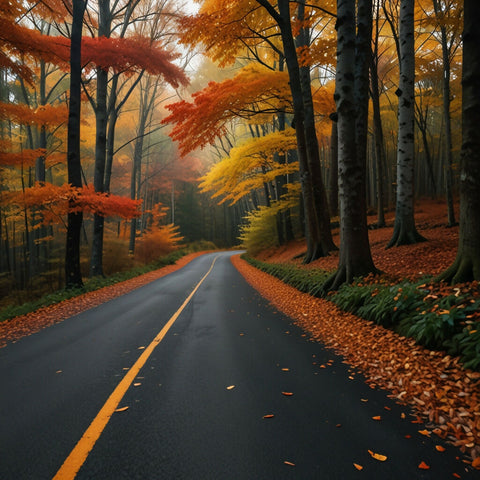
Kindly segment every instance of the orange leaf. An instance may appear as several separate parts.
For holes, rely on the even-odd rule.
[[[231,390],[235,388],[235,385],[231,385],[227,387],[227,390]]]
[[[445,450],[445,448],[444,447],[440,445],[436,445],[436,447],[435,447],[437,451],[442,452],[446,451]]]
[[[291,392],[283,392],[281,393],[285,396],[291,396],[294,394]]]
[[[285,372],[290,370],[288,369],[290,368],[282,368],[282,371],[286,371]]]
[[[272,414],[267,414],[262,417],[265,419],[269,419],[274,417],[274,415]]]
[[[430,436],[430,431],[429,431],[425,429],[426,430],[419,430],[418,432],[423,435],[426,436],[430,437],[428,436]]]
[[[430,469],[430,466],[426,464],[426,463],[422,461],[418,466],[419,469],[427,470]]]
[[[291,466],[295,466],[295,464],[289,461],[284,461],[284,464]]]
[[[137,382],[132,385],[135,387],[137,387],[141,385],[141,383],[139,382]]]
[[[472,463],[472,467],[476,469],[480,470],[480,457],[478,457],[474,459]]]
[[[129,406],[125,406],[125,407],[118,408],[114,411],[117,412],[121,412],[125,411],[129,409]]]
[[[372,452],[374,451],[368,450],[368,452],[372,457],[373,458],[379,461],[383,461],[382,462],[387,460],[387,456],[380,454]]]
[[[358,470],[361,471],[363,468],[364,467],[358,464],[354,463],[353,462],[354,467]]]
[[[381,416],[375,416],[371,418],[374,420],[379,421],[381,420]]]

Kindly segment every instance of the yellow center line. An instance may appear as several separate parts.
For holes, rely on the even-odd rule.
[[[175,313],[144,351],[117,386],[74,448],[64,462],[52,480],[61,480],[74,479],[76,475],[84,463],[99,437],[128,389],[156,347],[163,339],[168,331],[190,301],[200,286],[211,272],[218,256],[214,259],[208,271],[197,284],[194,289]]]

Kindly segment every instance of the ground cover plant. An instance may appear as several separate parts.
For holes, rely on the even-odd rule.
[[[383,273],[358,279],[351,284],[344,284],[335,292],[330,292],[327,297],[344,311],[357,315],[378,325],[389,328],[403,336],[412,338],[420,345],[458,357],[465,368],[480,370],[480,288],[478,282],[473,282],[451,286],[437,281],[435,277],[450,264],[454,257],[458,227],[446,228],[445,212],[439,202],[422,202],[418,209],[419,231],[427,238],[427,242],[390,249],[385,249],[386,242],[391,234],[393,226],[392,217],[387,217],[387,227],[382,229],[371,229],[369,233],[374,260]],[[326,296],[321,284],[335,268],[338,254],[333,254],[306,266],[301,263],[302,242],[293,242],[289,246],[262,252],[255,258],[246,256],[251,264],[304,292],[319,297]]]

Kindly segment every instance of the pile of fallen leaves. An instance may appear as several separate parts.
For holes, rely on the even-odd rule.
[[[426,435],[436,435],[449,441],[471,456],[473,466],[480,469],[480,373],[463,369],[458,359],[418,346],[414,340],[404,338],[389,330],[341,310],[331,302],[304,294],[269,275],[258,270],[237,257],[233,261],[251,285],[255,288],[277,308],[295,320],[297,324],[314,338],[344,357],[346,362],[362,372],[372,388],[381,388],[389,391],[391,397],[401,403],[410,405],[418,415],[418,422],[427,422],[427,428],[421,431]],[[443,204],[430,202],[417,209],[416,218],[418,231],[429,241],[413,245],[384,249],[393,233],[393,214],[387,216],[387,227],[382,229],[371,229],[369,233],[373,259],[377,267],[387,274],[389,279],[417,279],[425,275],[438,275],[455,260],[458,238],[458,227],[446,228],[446,210]],[[301,255],[305,250],[305,242],[294,242],[287,246],[264,252],[256,257],[270,263],[292,263],[303,268],[319,268],[333,271],[338,263],[338,251],[307,266],[301,266]],[[430,286],[433,294],[441,294],[450,289],[444,285]],[[334,232],[334,239],[338,242],[338,232]],[[371,224],[375,218],[369,218]]]
[[[95,291],[86,293],[50,306],[41,308],[33,312],[19,316],[7,321],[0,322],[0,348],[6,345],[7,342],[13,342],[24,336],[32,334],[39,331],[44,328],[53,324],[58,323],[74,315],[102,304],[112,299],[129,292],[177,270],[181,268],[195,258],[204,252],[197,252],[185,256],[179,259],[175,264],[164,267],[116,284],[105,287]]]

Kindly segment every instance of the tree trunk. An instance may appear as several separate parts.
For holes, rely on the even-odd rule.
[[[108,82],[108,70],[99,67],[96,72],[97,78],[95,115],[96,121],[95,165],[94,174],[94,186],[95,192],[102,193],[104,192],[106,158],[107,130],[108,115],[107,108]],[[94,220],[90,269],[90,276],[103,276],[103,249],[104,217],[95,213]],[[110,37],[111,23],[110,0],[100,0],[98,5],[99,9],[99,18],[98,37]]]
[[[335,97],[338,116],[339,158],[339,194],[340,216],[340,255],[338,269],[325,283],[323,287],[324,291],[335,290],[342,284],[346,282],[350,283],[357,277],[376,271],[371,255],[368,236],[366,205],[366,168],[369,85],[369,55],[371,55],[372,11],[372,0],[358,0],[357,25],[355,21],[356,0],[337,0],[337,67]]]
[[[476,0],[464,0],[463,62],[462,85],[463,89],[462,108],[462,141],[460,173],[460,230],[458,250],[456,258],[452,266],[439,276],[438,280],[444,280],[454,284],[475,280],[480,280],[480,138],[478,134],[478,126],[480,122],[480,97],[477,92],[480,81],[480,32],[477,19],[480,15],[480,2]]]
[[[278,19],[281,32],[285,58],[288,70],[294,109],[294,116],[299,162],[300,180],[303,195],[307,249],[304,262],[308,263],[327,254],[332,250],[336,248],[332,239],[325,191],[322,183],[316,186],[317,196],[314,191],[312,173],[309,168],[319,161],[316,133],[311,133],[311,126],[312,118],[306,118],[307,114],[311,116],[314,112],[309,107],[306,111],[304,100],[304,95],[302,91],[302,83],[296,49],[291,27],[289,3],[287,0],[280,0],[278,3],[280,14]],[[324,203],[319,205],[314,202],[323,199]],[[319,189],[323,189],[323,195],[318,194]],[[323,213],[317,216],[317,211]],[[307,130],[311,135],[307,137]],[[323,223],[319,224],[319,218]],[[311,157],[316,154],[316,158]]]
[[[337,112],[329,116],[332,121],[331,136],[331,149],[330,161],[329,184],[329,207],[331,215],[335,216],[338,215],[338,128],[337,124],[338,118]]]
[[[445,149],[447,161],[447,165],[445,182],[447,202],[447,206],[448,226],[452,226],[456,225],[453,196],[453,157],[451,121],[450,108],[451,101],[450,84],[450,62],[447,41],[446,27],[442,24],[441,29],[442,52],[444,76],[443,74],[443,111],[445,127]]]
[[[81,45],[83,18],[86,7],[87,1],[79,0],[73,2],[73,12],[70,57],[70,92],[68,126],[67,157],[68,179],[69,184],[78,187],[82,187],[81,172],[80,147],[80,123],[81,101]],[[67,288],[81,287],[83,285],[80,264],[80,240],[83,217],[83,212],[70,212],[68,216],[66,243],[65,270]],[[71,201],[71,207],[76,206]]]
[[[400,7],[400,79],[397,94],[399,99],[398,112],[397,180],[396,211],[393,236],[387,247],[411,244],[426,240],[416,231],[414,216],[414,113],[415,104],[414,97],[415,64],[414,43],[414,0],[401,0]]]
[[[385,227],[385,192],[384,194],[385,179],[384,168],[386,164],[385,146],[380,107],[380,97],[378,75],[378,69],[377,71],[378,61],[377,54],[372,52],[370,65],[371,92],[373,115],[373,130],[376,165],[377,209],[377,227],[381,228]]]

